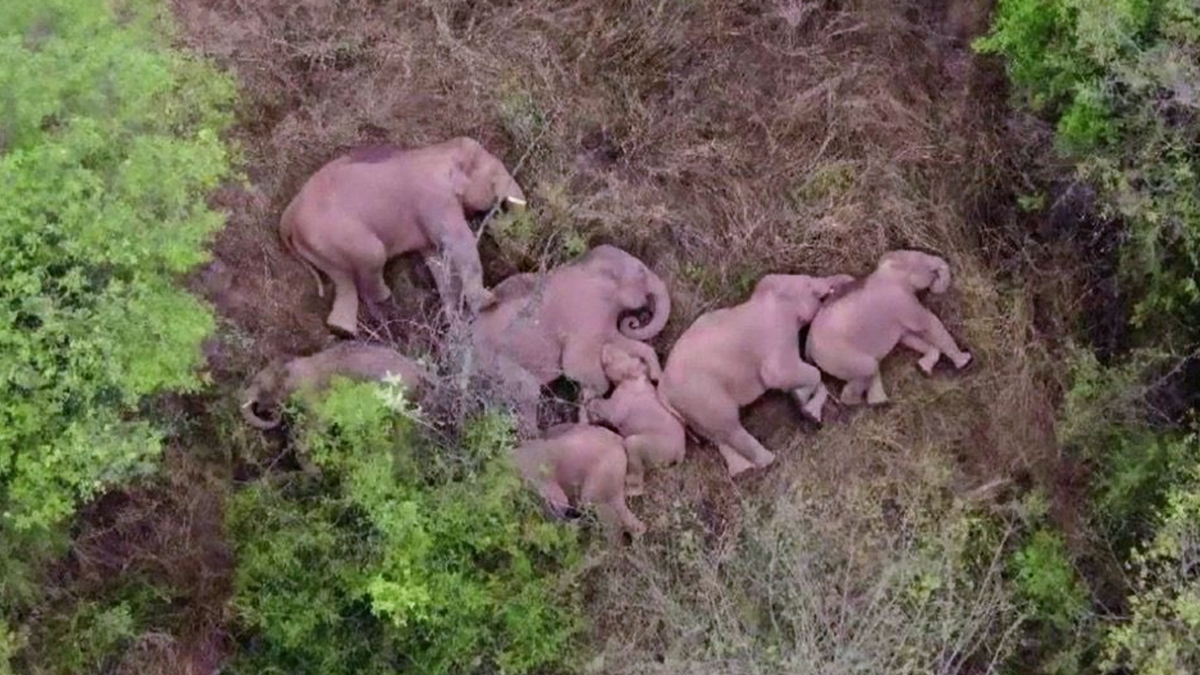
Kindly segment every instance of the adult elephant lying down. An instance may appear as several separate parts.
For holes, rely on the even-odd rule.
[[[242,393],[241,411],[244,419],[255,428],[272,429],[281,423],[279,409],[294,392],[319,392],[329,387],[335,377],[340,377],[357,381],[382,381],[390,375],[399,377],[410,396],[431,382],[431,375],[414,361],[385,346],[346,341],[338,343],[313,355],[286,360],[277,359],[260,371]],[[272,410],[268,417],[261,416],[265,410]]]
[[[541,387],[564,375],[580,384],[582,403],[607,391],[610,385],[601,360],[601,349],[608,343],[647,362],[655,382],[661,373],[660,362],[652,347],[643,342],[662,332],[669,318],[672,303],[665,283],[639,259],[616,247],[601,244],[571,262],[542,275],[522,274],[510,277],[494,288],[496,302],[478,315],[473,326],[474,344],[485,366],[501,377],[517,400],[518,416],[536,427],[536,409]],[[644,325],[638,325],[633,313],[648,309],[652,315]]]
[[[947,356],[958,370],[971,363],[972,355],[960,349],[939,318],[921,304],[917,294],[927,289],[934,294],[944,293],[950,286],[950,269],[946,259],[919,251],[901,250],[889,252],[882,256],[875,270],[863,280],[850,285],[826,301],[813,319],[806,343],[806,356],[822,370],[846,383],[840,395],[841,402],[848,405],[862,404],[865,392],[867,404],[878,405],[888,400],[881,381],[880,363],[899,343],[922,354],[918,364],[922,372],[929,375],[942,355]]]
[[[484,288],[476,239],[469,227],[466,217],[499,203],[524,209],[525,195],[502,163],[473,139],[462,137],[416,149],[381,146],[356,149],[328,163],[309,178],[281,216],[280,231],[285,248],[331,277],[336,295],[326,324],[338,334],[356,335],[359,295],[370,304],[382,302],[392,295],[381,274],[388,259],[406,252],[420,252],[432,272],[445,310],[452,315],[463,298],[472,313],[491,302],[491,293]]]
[[[836,288],[854,279],[846,275],[818,278],[802,275],[770,274],[760,279],[748,301],[733,307],[715,310],[700,316],[678,339],[668,358],[658,390],[664,402],[681,415],[687,424],[714,443],[725,460],[730,477],[750,469],[766,467],[774,461],[774,456],[740,424],[739,410],[772,389],[790,392],[808,415],[819,422],[827,395],[818,370],[800,359],[799,330],[815,316],[821,300]]]

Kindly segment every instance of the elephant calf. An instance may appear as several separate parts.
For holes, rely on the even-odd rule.
[[[381,272],[389,258],[409,251],[424,254],[447,314],[454,314],[462,296],[473,314],[491,302],[491,293],[484,288],[476,239],[469,227],[466,216],[491,208],[498,200],[511,207],[524,208],[525,195],[501,162],[473,139],[462,137],[421,148],[404,150],[392,145],[356,149],[329,162],[308,179],[281,216],[280,231],[285,248],[330,277],[334,287],[334,302],[326,324],[335,331],[350,336],[356,335],[359,295],[372,305],[392,296]],[[320,276],[315,270],[319,294],[324,296]]]
[[[632,497],[644,493],[644,472],[647,467],[670,466],[681,462],[685,457],[686,439],[684,426],[676,414],[664,406],[658,395],[655,384],[651,382],[649,366],[641,359],[617,347],[605,344],[600,355],[607,377],[617,385],[608,399],[593,399],[584,410],[590,415],[613,424],[623,437],[628,457],[628,472],[626,482],[626,493]]]
[[[972,355],[960,349],[939,318],[921,304],[916,294],[926,289],[935,294],[945,293],[950,283],[949,265],[943,258],[918,251],[902,250],[889,252],[882,256],[876,269],[863,280],[826,301],[813,319],[805,346],[806,356],[823,371],[846,382],[839,399],[846,405],[861,404],[865,393],[867,404],[878,405],[887,401],[880,374],[880,363],[899,343],[923,354],[917,365],[928,375],[944,353],[958,370],[971,363]]]
[[[279,426],[281,419],[278,409],[293,392],[300,391],[320,391],[326,389],[336,376],[359,381],[383,381],[388,375],[399,376],[410,395],[430,381],[430,374],[412,360],[387,347],[354,342],[340,342],[314,355],[287,360],[277,359],[257,374],[243,393],[241,409],[244,419],[256,428],[269,429]],[[261,417],[258,411],[270,409],[276,411],[271,418]]]
[[[678,412],[689,425],[717,445],[731,477],[753,468],[763,468],[774,462],[774,456],[742,426],[738,411],[772,389],[790,392],[808,415],[819,422],[827,395],[818,370],[800,359],[799,330],[815,316],[822,298],[854,279],[845,275],[822,278],[799,275],[770,274],[760,279],[747,302],[730,308],[719,309],[700,316],[678,339],[666,362],[658,391],[666,404]]]
[[[625,481],[627,466],[627,456],[621,437],[605,428],[583,424],[561,424],[549,428],[542,438],[528,441],[513,450],[513,462],[526,483],[536,489],[557,517],[566,518],[573,512],[568,493],[576,494],[579,502],[594,505],[608,528],[611,539],[619,536],[623,530],[636,536],[645,532],[645,526],[629,509],[626,502]]]

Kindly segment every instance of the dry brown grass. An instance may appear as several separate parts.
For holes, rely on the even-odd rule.
[[[941,250],[958,273],[954,288],[934,308],[978,360],[970,374],[923,379],[909,355],[892,357],[884,372],[894,404],[828,423],[818,432],[777,396],[751,408],[747,425],[782,457],[770,475],[732,484],[711,449],[694,447],[683,468],[651,476],[648,495],[633,505],[652,527],[657,547],[682,532],[673,514],[689,513],[711,555],[733,549],[745,503],[768,503],[794,481],[852,494],[861,508],[877,506],[914,484],[974,498],[1023,473],[1040,471],[1053,457],[1054,365],[1044,335],[1062,322],[1035,322],[1041,277],[997,265],[1005,255],[997,223],[977,220],[1013,166],[1007,133],[998,128],[995,77],[961,50],[988,2],[836,0],[613,0],[495,0],[174,0],[187,44],[237,72],[246,95],[237,132],[253,187],[227,190],[218,198],[231,217],[214,250],[226,269],[222,280],[203,284],[227,320],[216,373],[226,383],[239,381],[279,352],[308,353],[327,340],[322,322],[328,307],[301,266],[278,248],[277,217],[303,180],[321,164],[356,143],[388,140],[413,146],[463,134],[475,137],[510,165],[527,158],[517,177],[533,200],[535,246],[522,249],[520,232],[499,222],[482,248],[489,282],[566,257],[579,243],[615,243],[641,257],[668,280],[676,304],[672,321],[655,343],[664,356],[675,337],[702,311],[741,300],[758,277],[767,272],[866,273],[888,248],[911,245]],[[643,631],[621,584],[603,574],[650,565],[644,579],[671,573],[671,563],[645,554],[655,548],[601,557],[591,593],[599,639],[643,655],[661,652],[664,638]],[[418,320],[433,307],[431,287],[406,259],[389,268],[405,317]]]

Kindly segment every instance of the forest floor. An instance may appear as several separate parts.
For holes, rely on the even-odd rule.
[[[652,343],[664,358],[674,340],[702,311],[739,302],[765,272],[864,275],[887,249],[914,245],[940,251],[954,266],[953,289],[929,303],[978,363],[968,372],[920,376],[914,354],[899,352],[887,361],[883,375],[893,402],[875,410],[837,411],[818,429],[783,396],[769,395],[745,411],[748,429],[780,458],[765,474],[731,482],[713,448],[693,445],[682,467],[650,474],[646,494],[630,503],[651,529],[639,546],[592,552],[583,575],[595,635],[613,673],[632,660],[676,656],[690,645],[679,611],[719,579],[690,575],[681,540],[693,536],[700,560],[721,561],[752,511],[800,499],[832,524],[912,516],[931,500],[958,499],[984,504],[1034,483],[1053,487],[1055,517],[1069,524],[1074,480],[1058,459],[1054,423],[1063,372],[1056,354],[1085,300],[1070,266],[1038,272],[1022,252],[1030,225],[1016,207],[1024,153],[1036,153],[1047,132],[1015,123],[1007,110],[1002,70],[970,54],[968,40],[986,28],[988,2],[748,0],[744,2],[531,0],[521,2],[464,0],[173,0],[184,43],[235,72],[244,93],[234,136],[243,154],[247,184],[227,187],[216,196],[229,221],[214,245],[215,261],[193,283],[220,311],[222,326],[208,353],[217,393],[206,398],[208,452],[176,452],[174,462],[217,479],[185,481],[204,517],[188,517],[198,536],[218,536],[219,500],[205,499],[206,489],[231,475],[235,454],[271,453],[271,442],[238,421],[235,390],[273,357],[314,352],[329,340],[323,322],[328,306],[306,269],[279,248],[278,215],[305,179],[322,164],[355,144],[388,141],[411,147],[465,134],[477,139],[518,173],[535,213],[535,232],[494,227],[481,246],[489,287],[510,274],[564,261],[585,246],[611,242],[639,256],[668,282],[675,303],[668,328]],[[405,318],[417,323],[435,307],[433,287],[415,259],[401,258],[387,268]],[[214,543],[202,603],[214,608],[229,561]],[[197,644],[212,644],[223,614],[205,612]]]

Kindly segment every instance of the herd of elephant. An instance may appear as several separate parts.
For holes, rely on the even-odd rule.
[[[541,273],[514,274],[489,291],[484,287],[479,252],[467,219],[486,210],[526,208],[526,196],[502,162],[470,138],[458,138],[416,149],[381,146],[356,149],[328,163],[311,176],[284,212],[279,226],[284,247],[307,262],[323,297],[322,271],[333,283],[334,299],[326,324],[345,339],[311,356],[276,361],[259,373],[243,394],[242,412],[256,428],[277,427],[282,400],[297,390],[321,390],[337,377],[369,381],[398,375],[410,397],[419,397],[433,374],[389,347],[356,340],[360,299],[374,316],[392,293],[383,277],[384,264],[399,253],[420,252],[433,275],[444,311],[470,322],[475,361],[509,392],[526,439],[513,450],[513,464],[558,518],[579,514],[573,503],[593,506],[614,533],[641,534],[646,528],[629,508],[625,497],[643,493],[645,470],[675,465],[684,459],[687,427],[716,446],[731,477],[772,464],[775,456],[742,426],[738,412],[770,390],[788,391],[809,418],[819,423],[828,397],[821,372],[844,381],[839,400],[846,406],[886,402],[879,362],[900,344],[920,353],[919,369],[929,375],[943,354],[960,370],[972,360],[917,296],[922,292],[943,293],[950,284],[949,264],[938,255],[914,250],[888,251],[866,277],[766,273],[744,303],[701,314],[675,342],[663,366],[647,341],[661,332],[670,317],[671,301],[665,282],[636,257],[614,246],[598,245],[568,263]],[[543,386],[563,376],[579,384],[578,420],[537,431],[537,408]],[[810,328],[801,355],[800,332],[806,324]]]

